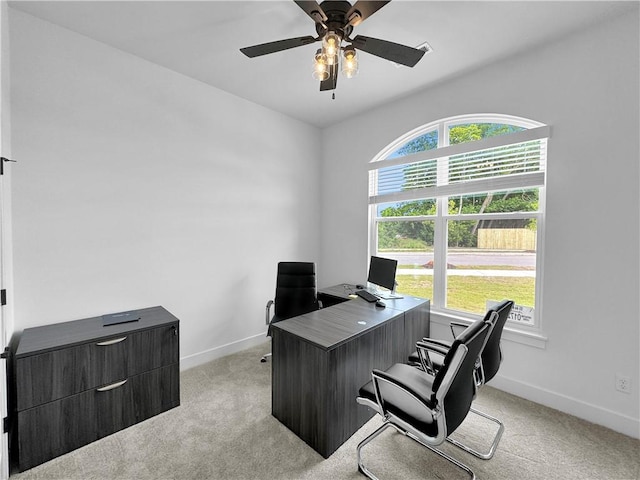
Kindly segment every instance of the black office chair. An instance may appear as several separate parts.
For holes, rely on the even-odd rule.
[[[315,263],[311,262],[278,262],[275,296],[273,300],[269,300],[266,306],[266,324],[269,325],[267,336],[271,336],[271,324],[320,309],[321,305],[317,297]],[[261,358],[261,362],[266,362],[271,353],[268,353]],[[274,314],[271,318],[271,306],[274,306]]]
[[[376,480],[375,476],[366,468],[362,459],[362,448],[389,427],[393,427],[399,432],[411,438],[468,473],[472,479],[476,478],[472,470],[463,463],[437,448],[460,425],[467,415],[476,393],[476,386],[474,375],[476,361],[489,333],[490,325],[479,319],[457,337],[446,354],[442,365],[435,376],[408,364],[396,364],[385,371],[373,370],[371,381],[360,388],[357,402],[373,409],[383,417],[383,424],[357,446],[358,469],[367,477]],[[427,340],[417,343],[421,355],[428,355],[429,351],[442,352],[442,347]]]
[[[487,323],[491,318],[493,313],[498,314],[482,350],[475,374],[477,387],[480,387],[492,379],[497,374],[503,357],[500,344],[503,329],[515,302],[509,300],[504,300],[488,310],[483,320]],[[498,428],[494,436],[488,451],[480,452],[455,439],[447,439],[452,443],[477,457],[485,460],[493,457],[504,430],[504,424],[498,419],[472,407],[470,411],[496,424]],[[432,372],[437,372],[442,363],[443,355],[451,346],[451,342],[440,340],[431,339],[431,341],[439,345],[444,350],[439,354],[431,354],[427,359],[421,359],[417,351],[409,355],[409,363]],[[454,338],[457,331],[467,326],[453,321],[450,326]]]

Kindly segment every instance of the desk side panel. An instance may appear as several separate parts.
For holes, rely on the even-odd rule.
[[[326,429],[323,420],[327,407],[326,399],[327,371],[327,355],[325,350],[311,344],[284,330],[274,328],[272,334],[272,415],[313,448],[323,454],[326,437]]]
[[[401,312],[398,316],[331,351],[329,363],[330,373],[330,383],[336,387],[329,389],[329,407],[327,419],[329,436],[327,448],[328,456],[347,440],[374,415],[373,411],[356,403],[359,388],[371,380],[371,370],[376,369],[386,370],[395,363],[406,362],[403,346],[405,344],[404,317]]]
[[[404,345],[405,353],[400,363],[406,363],[410,354],[416,350],[416,342],[425,337],[429,337],[430,331],[430,300],[425,300],[424,302],[405,312],[405,341]]]

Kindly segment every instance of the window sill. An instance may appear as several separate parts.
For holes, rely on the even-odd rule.
[[[503,330],[502,339],[508,341],[534,347],[545,350],[548,339],[542,332],[534,331],[529,331],[517,329],[508,324]],[[431,308],[430,321],[448,328],[451,321],[469,323],[473,322],[475,319],[468,317],[455,315],[450,313],[447,313]]]

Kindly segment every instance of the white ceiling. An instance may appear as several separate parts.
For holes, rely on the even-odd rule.
[[[434,48],[413,68],[401,67],[366,53],[360,53],[360,74],[352,80],[339,77],[335,100],[331,99],[331,92],[320,92],[318,83],[312,78],[312,59],[317,45],[309,45],[261,57],[249,59],[238,51],[242,47],[288,38],[315,34],[314,22],[291,0],[267,1],[22,1],[10,1],[10,6],[105,43],[269,108],[321,127],[436,83],[503,58],[532,50],[568,34],[615,16],[638,11],[638,2],[582,1],[549,2],[545,1],[514,2],[510,1],[422,1],[394,0],[353,30],[352,37],[361,34],[412,46],[427,42]]]

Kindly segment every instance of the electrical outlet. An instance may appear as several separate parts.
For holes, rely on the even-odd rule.
[[[625,393],[631,393],[631,381],[630,377],[620,374],[616,374],[615,379],[615,384],[616,390]]]

